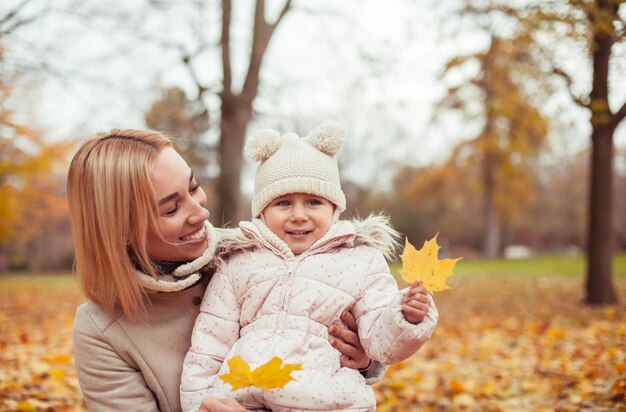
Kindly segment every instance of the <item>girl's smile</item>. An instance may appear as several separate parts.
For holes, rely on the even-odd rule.
[[[322,197],[303,193],[294,193],[282,196],[273,200],[262,212],[266,224],[270,230],[286,243],[295,255],[300,254],[307,250],[328,231],[331,225],[335,206],[328,200]]]

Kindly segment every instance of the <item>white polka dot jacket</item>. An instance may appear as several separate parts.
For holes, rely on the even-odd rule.
[[[218,268],[207,289],[192,334],[191,346],[183,364],[181,387],[181,405],[184,410],[197,410],[201,400],[208,396],[236,398],[249,409],[294,410],[375,410],[374,392],[358,371],[340,366],[340,353],[329,342],[328,326],[341,323],[340,314],[348,308],[357,320],[359,337],[366,352],[372,359],[386,365],[403,361],[414,354],[431,336],[437,324],[438,314],[433,301],[425,318],[415,325],[406,321],[401,310],[402,293],[390,272],[385,256],[390,257],[397,241],[397,232],[390,228],[385,217],[373,216],[359,222],[339,221],[304,253],[297,255],[260,220],[239,223],[245,238],[245,247],[228,247],[233,252]],[[291,373],[294,380],[279,389],[262,390],[252,386],[235,390],[217,376],[229,372],[227,360],[239,355],[253,370],[277,356],[285,363],[300,363],[302,368]]]

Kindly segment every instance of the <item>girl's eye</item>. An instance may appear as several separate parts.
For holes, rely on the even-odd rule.
[[[289,206],[289,201],[285,200],[281,200],[276,202],[276,206]]]
[[[307,202],[311,205],[320,205],[322,202],[318,199],[311,199]]]
[[[198,182],[194,182],[193,186],[191,187],[189,191],[190,193],[194,193],[200,188],[200,184]]]

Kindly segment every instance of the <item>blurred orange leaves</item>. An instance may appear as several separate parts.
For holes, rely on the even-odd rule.
[[[83,299],[72,278],[64,277],[59,281],[58,277],[30,279],[26,276],[11,277],[10,282],[0,277],[0,371],[0,411],[73,411],[84,410],[72,357],[71,332],[75,308]]]
[[[452,288],[434,297],[441,315],[439,324],[431,340],[409,360],[389,368],[384,379],[374,387],[378,402],[378,411],[553,411],[617,411],[626,409],[626,303],[608,307],[587,307],[581,303],[580,277],[518,277],[492,275],[470,277],[457,275],[449,279]],[[84,411],[71,354],[71,327],[75,307],[83,300],[72,278],[39,276],[33,279],[22,277],[0,278],[0,411]],[[622,296],[626,296],[626,277],[620,275],[615,279]]]
[[[572,277],[520,278],[491,276],[480,278],[451,278],[456,287],[434,298],[440,310],[440,323],[432,338],[416,355],[401,364],[392,366],[381,383],[376,386],[379,411],[443,411],[456,410],[479,411],[574,411],[582,410],[611,411],[626,410],[626,304],[610,307],[589,307],[582,304],[579,287],[581,279]],[[626,278],[617,278],[617,287],[626,292]]]

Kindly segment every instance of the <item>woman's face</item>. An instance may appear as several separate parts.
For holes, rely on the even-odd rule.
[[[159,228],[151,228],[147,236],[148,251],[152,259],[164,261],[185,261],[192,260],[202,255],[207,246],[207,234],[204,225],[210,214],[206,209],[207,198],[205,193],[196,181],[189,167],[181,156],[173,148],[164,148],[156,158],[151,171],[151,179],[158,200],[159,220]]]

